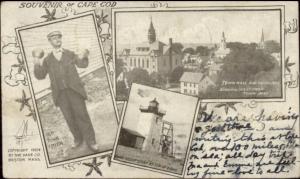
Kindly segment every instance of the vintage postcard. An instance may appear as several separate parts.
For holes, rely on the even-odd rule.
[[[116,113],[105,68],[102,66],[103,60],[100,43],[96,27],[94,14],[92,12],[83,14],[69,18],[63,18],[60,20],[22,27],[16,29],[23,57],[25,62],[35,108],[31,110],[36,111],[36,117],[40,126],[41,136],[44,142],[45,151],[49,166],[102,153],[106,154],[112,150],[115,135],[117,127],[117,120]],[[21,133],[16,135],[17,138],[22,138],[24,134],[21,129]]]
[[[2,1],[0,5],[1,11],[1,78],[2,172],[4,178],[184,178],[300,178],[299,83],[299,3],[290,1],[12,1]]]
[[[130,165],[174,174],[179,176],[183,176],[183,171],[187,160],[187,156],[194,129],[195,120],[197,116],[198,104],[198,98],[179,94],[160,89],[137,84],[132,84],[129,98],[122,121],[121,120],[112,160]]]
[[[115,83],[117,100],[127,100],[128,93],[131,83],[135,82],[185,94],[196,96],[202,99],[271,99],[284,99],[282,74],[284,50],[283,31],[281,23],[284,11],[283,7],[229,7],[225,9],[216,7],[202,8],[169,8],[158,11],[154,9],[147,8],[113,9],[114,28],[114,39],[116,75]]]

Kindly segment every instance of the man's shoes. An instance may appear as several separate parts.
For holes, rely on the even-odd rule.
[[[72,148],[77,148],[83,143],[81,142],[74,142],[74,145],[73,143]]]
[[[99,148],[97,144],[89,144],[88,146],[92,151],[97,152],[99,151]]]

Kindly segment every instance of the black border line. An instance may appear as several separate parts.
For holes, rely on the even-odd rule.
[[[98,31],[95,19],[95,10],[89,10],[91,11],[86,11],[75,15],[70,17],[66,17],[60,18],[54,21],[38,23],[24,26],[16,28],[15,29],[17,35],[18,41],[20,44],[21,49],[25,64],[27,71],[26,70],[27,76],[27,78],[30,83],[29,88],[32,93],[31,95],[33,103],[35,107],[35,110],[37,114],[39,131],[41,140],[43,145],[47,168],[55,167],[61,165],[68,164],[64,162],[72,163],[70,162],[72,162],[85,160],[89,158],[101,156],[106,155],[112,152],[112,149],[103,151],[101,152],[70,159],[57,162],[50,162],[49,157],[48,150],[42,125],[42,121],[40,120],[39,113],[39,109],[37,108],[34,90],[29,71],[29,69],[22,41],[21,34],[18,32],[25,30],[39,27],[57,23],[63,22],[80,18],[90,16],[92,16],[97,37],[103,63],[104,68],[105,67],[107,82],[110,89],[110,93],[113,104],[115,115],[118,124],[118,115],[116,109],[117,111],[114,101],[114,96],[112,92],[111,84],[107,75],[108,71],[107,70],[105,59],[103,52],[103,48]],[[101,66],[99,69],[102,68]]]
[[[190,152],[190,148],[192,140],[192,138],[194,134],[194,130],[198,114],[198,112],[200,105],[200,99],[194,96],[189,96],[184,94],[178,93],[180,94],[164,89],[162,89],[145,85],[137,83],[132,83],[131,88],[130,86],[129,94],[131,94],[131,91],[133,85],[144,86],[144,87],[153,88],[157,90],[161,90],[162,92],[166,92],[175,94],[185,96],[191,97],[197,99],[196,105],[195,107],[195,111],[191,125],[191,129],[189,133],[188,145],[186,146],[186,150],[185,154],[184,163],[180,174],[168,171],[169,170],[163,170],[147,166],[140,165],[126,161],[119,160],[115,159],[116,149],[117,149],[120,131],[123,125],[128,105],[129,100],[126,103],[125,109],[123,110],[122,111],[122,116],[115,141],[112,158],[112,162],[132,167],[156,172],[161,173],[167,175],[178,177],[184,177],[186,167],[188,160],[188,155]],[[129,95],[129,98],[130,98],[131,95]]]
[[[125,101],[117,101],[119,102],[123,102],[123,105],[126,105],[128,103]],[[217,6],[199,6],[202,7],[219,7]],[[299,105],[300,103],[300,96],[298,95]],[[298,58],[300,59],[300,53],[298,53]],[[300,39],[300,36],[298,36],[298,43]],[[297,18],[298,16],[298,20],[300,16],[298,12],[298,14]],[[300,66],[298,66],[298,70],[300,70]],[[1,90],[3,93],[2,88],[2,84],[1,86]],[[124,107],[127,107],[125,106],[124,106],[122,110],[123,112]],[[269,102],[267,101],[261,101],[264,102]],[[220,178],[218,177],[212,177],[215,178]],[[290,177],[293,178],[298,178],[296,177]],[[3,106],[2,100],[1,103]],[[275,101],[270,101],[273,102],[277,102]],[[213,103],[215,102],[211,102],[209,103]],[[299,63],[300,61],[300,60],[298,60]],[[286,85],[283,86],[286,87]],[[299,79],[299,74],[298,77]],[[299,85],[298,88],[299,90]],[[2,115],[2,110],[1,113]],[[188,5],[187,7],[189,7]],[[124,8],[126,8],[125,6]],[[129,8],[128,6],[127,8]],[[132,8],[134,8],[133,6]],[[143,8],[145,8],[144,6]],[[179,8],[178,6],[177,8]],[[285,15],[284,13],[283,15]],[[282,102],[281,100],[280,102]],[[281,176],[280,178],[282,178]]]
[[[112,8],[112,22],[115,24],[112,24],[114,33],[112,39],[114,54],[113,53],[114,63],[114,67],[116,70],[116,62],[117,56],[116,51],[117,47],[116,40],[116,13],[133,13],[156,12],[174,12],[178,11],[183,12],[190,12],[213,11],[279,11],[280,19],[280,38],[281,54],[280,67],[281,79],[280,77],[281,88],[280,97],[275,97],[253,98],[246,97],[234,98],[202,98],[198,96],[193,96],[199,98],[202,100],[207,100],[209,103],[211,99],[212,100],[237,101],[245,99],[254,100],[267,100],[269,99],[273,101],[265,101],[268,102],[276,102],[273,100],[281,100],[277,102],[282,102],[286,101],[286,95],[284,95],[285,89],[285,85],[283,80],[284,76],[284,72],[283,70],[284,66],[283,61],[283,52],[285,56],[285,45],[284,34],[282,34],[282,17],[284,18],[283,21],[285,21],[285,15],[282,11],[282,7],[285,13],[285,5],[267,5],[263,6],[195,6],[173,7],[161,8],[161,9],[153,7],[135,8],[136,7],[126,8],[127,7],[121,8]],[[127,96],[127,100],[119,100],[117,97],[117,78],[114,73],[114,89],[116,101],[120,102],[124,102],[128,100],[129,95]],[[271,7],[275,9],[226,9],[227,8],[235,8],[239,8],[266,7]],[[225,9],[193,9],[191,8],[195,8],[206,8],[204,7],[220,8],[220,7]],[[182,94],[183,93],[172,91],[176,93]],[[186,94],[185,95],[192,96],[194,95]],[[114,9],[118,11],[113,11]],[[121,9],[121,11],[118,10]]]

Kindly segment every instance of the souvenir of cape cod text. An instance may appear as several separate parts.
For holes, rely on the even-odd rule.
[[[299,3],[289,1],[123,1],[3,1],[1,5],[1,57],[2,171],[4,178],[269,178],[300,178],[299,67]]]

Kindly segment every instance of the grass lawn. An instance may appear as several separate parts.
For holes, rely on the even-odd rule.
[[[146,151],[142,151],[138,149],[124,146],[120,145],[118,145],[116,150],[115,159],[129,163],[151,168],[178,174],[181,174],[183,169],[184,159],[178,159],[168,156],[163,156],[159,153],[153,153]]]

